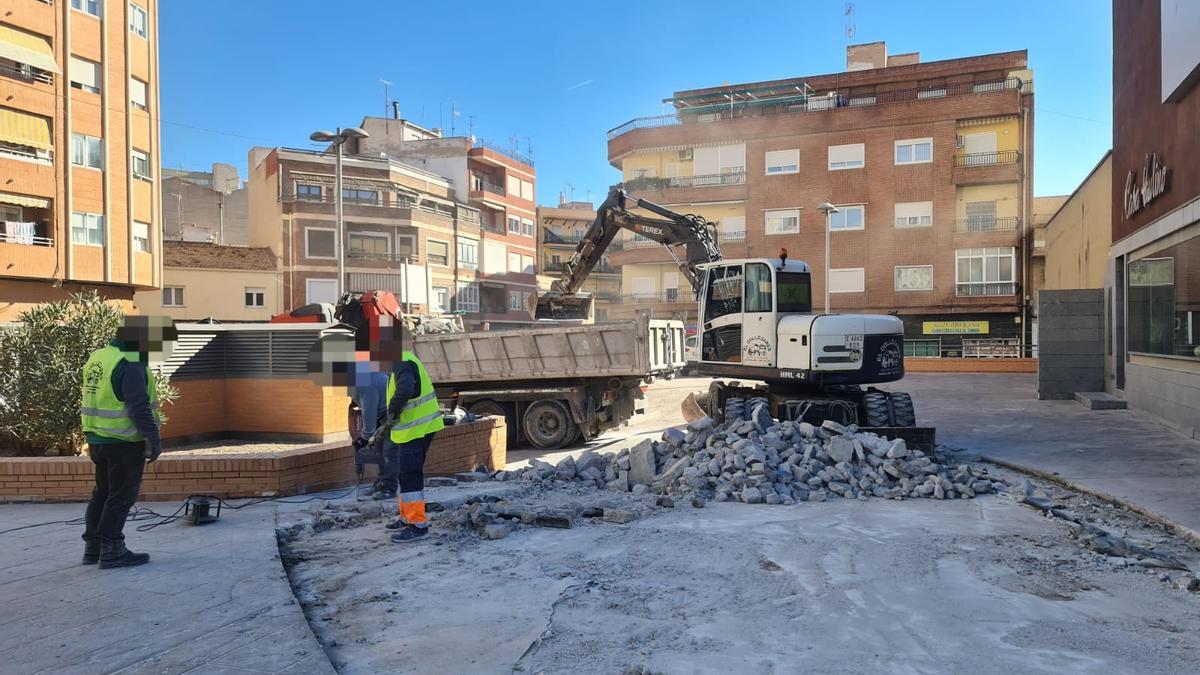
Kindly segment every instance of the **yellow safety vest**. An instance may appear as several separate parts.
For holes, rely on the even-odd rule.
[[[124,352],[111,345],[91,353],[83,369],[81,416],[83,432],[127,442],[135,442],[145,440],[129,415],[124,402],[118,399],[112,385],[112,374],[120,362],[139,363],[139,354],[135,352]],[[152,410],[157,420],[159,414],[154,372],[147,369],[147,392]]]
[[[393,443],[402,444],[434,433],[444,428],[444,424],[440,407],[431,381],[421,361],[410,352],[406,351],[402,353],[402,360],[414,364],[418,372],[420,383],[420,391],[416,397],[406,402],[399,416],[392,424],[390,436]],[[396,391],[396,378],[394,372],[389,378],[387,393],[389,407]]]

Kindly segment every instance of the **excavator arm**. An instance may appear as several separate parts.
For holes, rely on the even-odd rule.
[[[586,319],[591,313],[591,297],[577,295],[587,277],[600,261],[620,230],[627,229],[665,246],[696,293],[700,292],[703,281],[696,265],[721,260],[721,255],[710,223],[700,216],[679,214],[651,202],[631,196],[615,186],[597,211],[595,219],[584,234],[574,254],[563,266],[561,277],[553,282],[549,291],[538,298],[535,313],[536,319]],[[682,259],[675,254],[673,246],[684,246],[684,255]],[[642,209],[659,217],[651,217],[632,212],[632,209]]]

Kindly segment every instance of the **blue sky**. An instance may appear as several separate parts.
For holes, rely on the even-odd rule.
[[[160,0],[164,166],[202,169],[214,162],[234,163],[245,173],[247,150],[254,145],[306,147],[312,129],[356,125],[364,115],[384,113],[383,79],[391,81],[390,96],[400,102],[402,116],[433,127],[451,125],[451,104],[461,113],[453,122],[460,136],[473,124],[476,135],[507,147],[515,135],[523,152],[531,146],[539,174],[538,203],[556,204],[559,192],[596,201],[619,176],[606,160],[606,131],[632,118],[663,113],[661,101],[675,90],[844,71],[846,4],[843,0],[636,2],[458,2],[451,6],[383,0],[336,3],[314,0]],[[1111,144],[1111,7],[1104,0],[1057,0],[990,2],[979,0],[856,0],[854,44],[885,40],[891,53],[919,51],[924,61],[1027,48],[1035,77],[1035,195],[1070,194]]]

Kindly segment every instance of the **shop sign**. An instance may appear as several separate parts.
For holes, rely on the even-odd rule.
[[[923,334],[929,335],[952,334],[987,334],[989,330],[989,321],[926,321],[922,323]]]
[[[1148,205],[1167,190],[1168,186],[1169,168],[1159,162],[1157,153],[1148,153],[1146,157],[1141,176],[1141,181],[1139,186],[1137,171],[1130,171],[1127,176],[1123,199],[1125,218],[1129,219],[1140,210]]]

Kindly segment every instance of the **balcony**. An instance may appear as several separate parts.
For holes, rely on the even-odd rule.
[[[419,264],[421,259],[416,254],[410,253],[386,253],[362,251],[357,251],[352,249],[347,251],[346,256],[348,260],[371,262]]]
[[[971,217],[966,219],[954,220],[955,233],[974,233],[997,232],[1014,231],[1020,226],[1020,218],[1014,217],[999,218],[995,217]]]
[[[481,139],[477,139],[471,147],[479,149],[485,149],[505,156],[527,165],[531,167],[535,166],[531,156],[519,152],[513,147],[506,148],[497,144]]]
[[[746,175],[743,166],[738,170],[725,173],[678,177],[644,177],[634,178],[620,185],[630,193],[643,195],[650,194],[653,200],[668,203],[693,199],[698,196],[691,192],[696,189],[705,189],[704,200],[733,200],[745,198]]]
[[[621,272],[610,264],[602,263],[594,266],[591,273],[598,274],[617,274]],[[561,272],[565,267],[565,262],[560,261],[556,262],[551,261],[543,264],[543,272]]]
[[[506,191],[502,186],[484,182],[474,182],[468,196],[473,200],[485,201],[490,200],[499,207],[502,204],[495,202],[496,197],[506,197]]]
[[[623,304],[646,304],[665,303],[669,304],[682,303],[694,303],[695,299],[690,292],[677,289],[665,289],[665,290],[652,293],[641,293],[625,294],[620,296],[619,300],[613,300],[613,302],[619,302]]]
[[[960,297],[1008,296],[1016,295],[1016,284],[1013,282],[985,282],[981,283],[975,282],[969,283],[956,283],[956,295]]]
[[[411,220],[415,214],[424,214],[448,221],[453,221],[454,213],[449,207],[437,208],[427,203],[419,203],[412,200],[392,195],[388,200],[380,199],[375,200],[347,198],[343,199],[344,216],[351,219],[355,216],[374,217],[382,217],[378,209],[385,209],[396,211],[395,217]],[[335,208],[335,200],[327,192],[320,195],[298,194],[288,193],[281,195],[278,201],[283,204],[302,205],[309,204],[313,212],[333,215]],[[462,221],[473,227],[477,226],[467,218]]]
[[[1017,182],[1020,178],[1020,164],[1021,152],[1014,150],[957,154],[954,159],[953,176],[953,183],[960,186]]]

